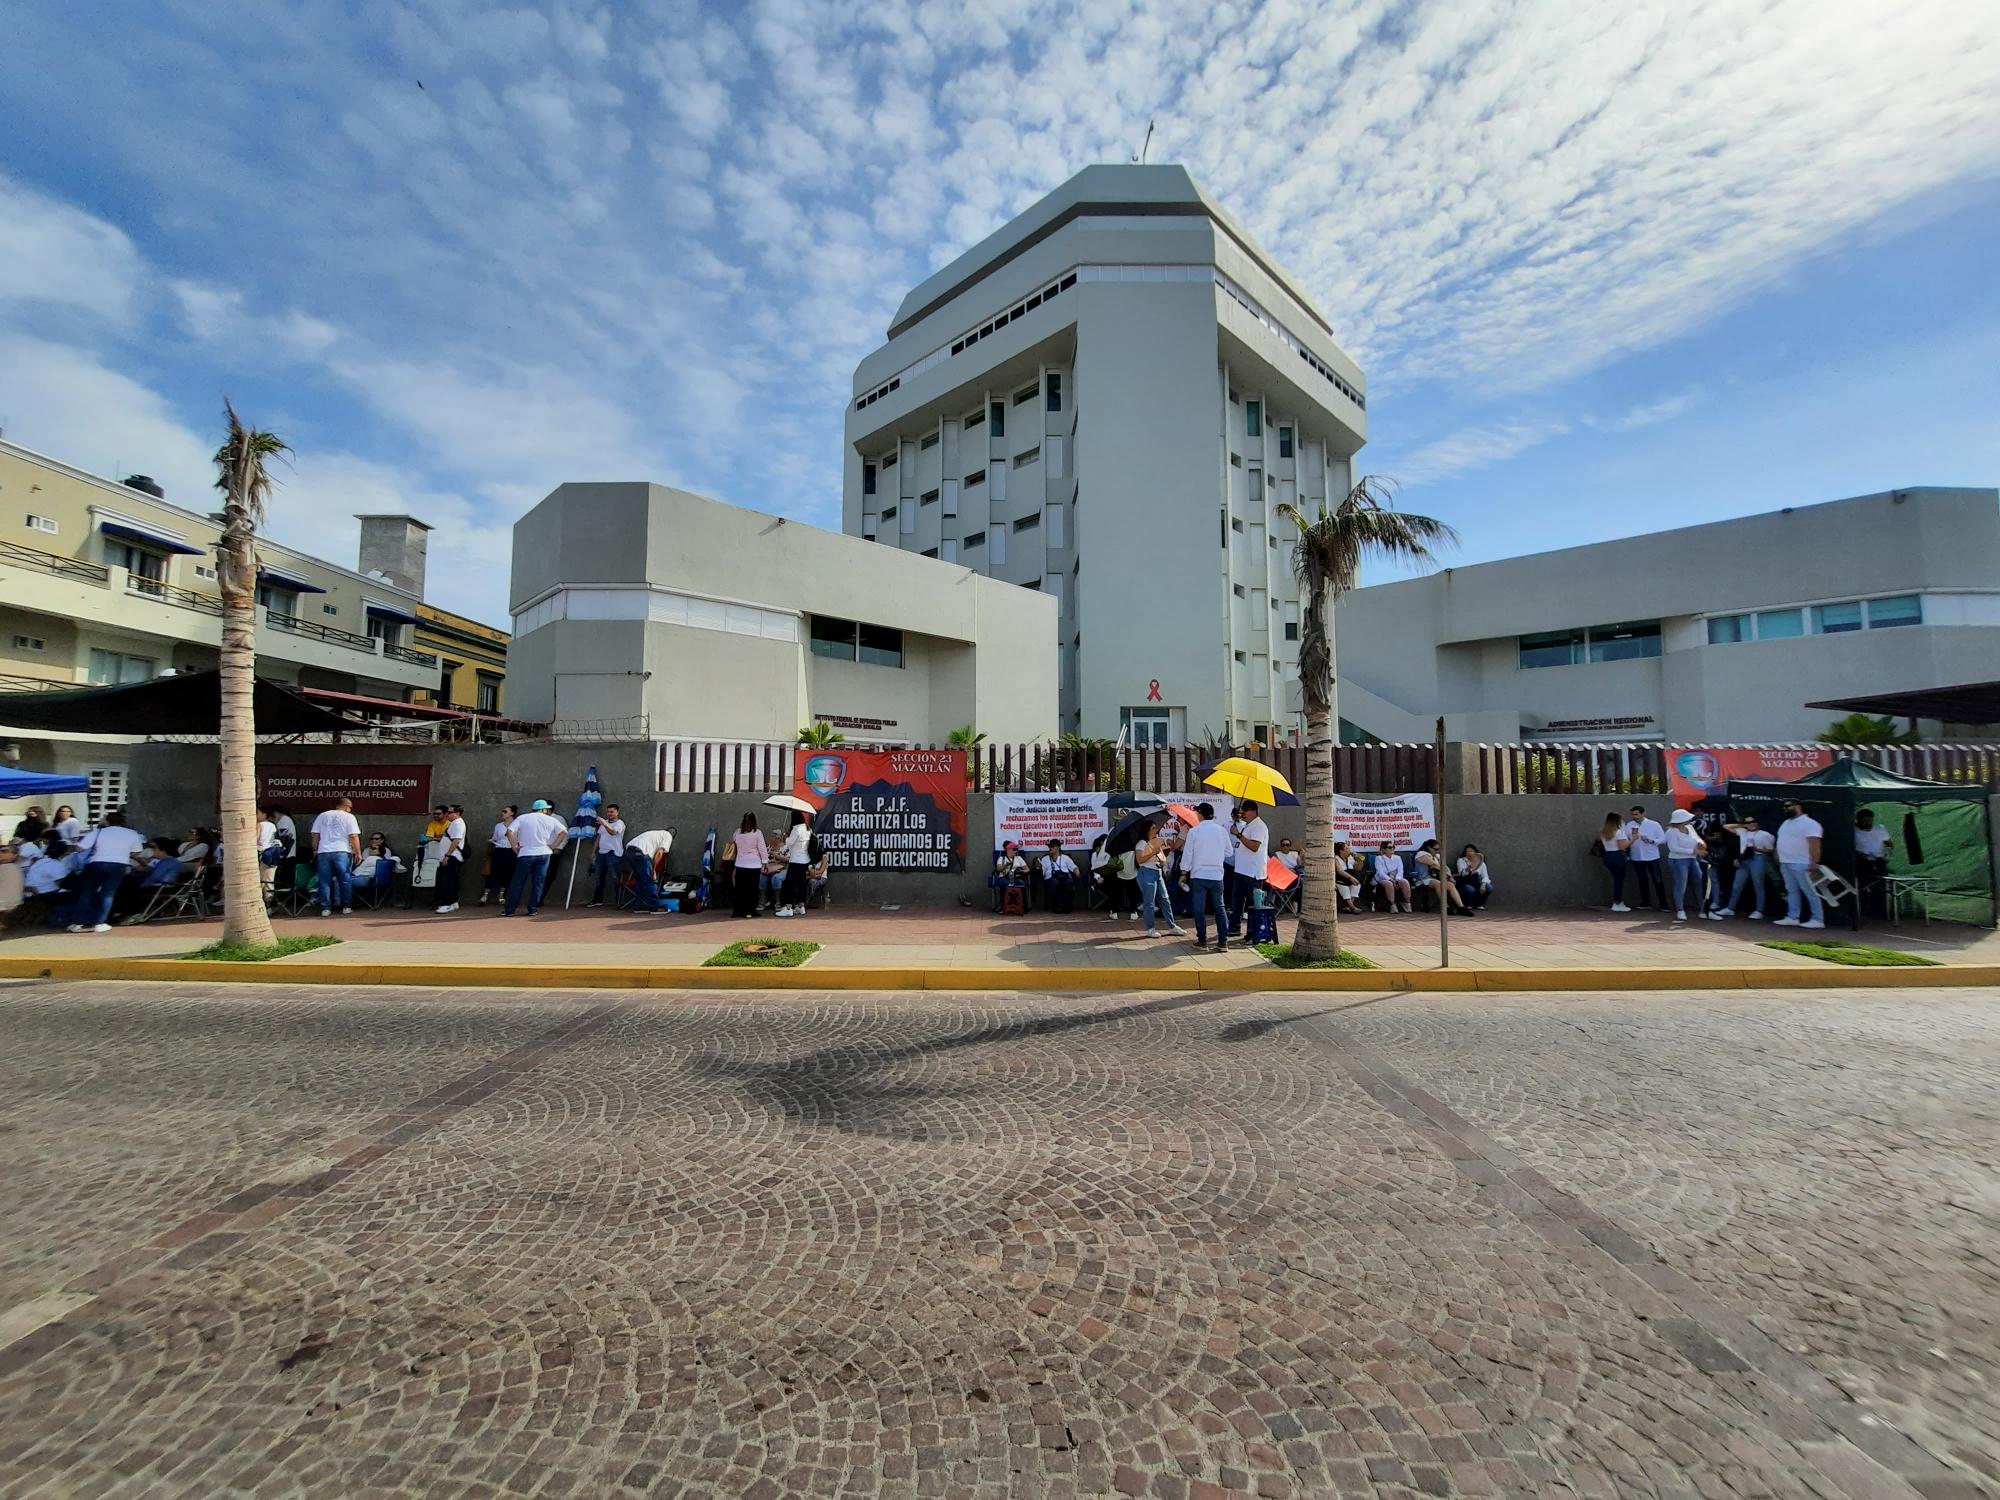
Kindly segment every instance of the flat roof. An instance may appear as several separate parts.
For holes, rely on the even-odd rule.
[[[1806,703],[1807,708],[1850,711],[1883,716],[1928,719],[1961,724],[2000,724],[2000,681],[1987,681],[1826,700]]]
[[[886,334],[892,340],[984,278],[1078,218],[1088,216],[1204,216],[1239,246],[1265,274],[1284,290],[1330,339],[1335,331],[1301,287],[1272,259],[1246,230],[1198,185],[1184,167],[1177,165],[1098,164],[1087,167],[912,289],[902,300]]]

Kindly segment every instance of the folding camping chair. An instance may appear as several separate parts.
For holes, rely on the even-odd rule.
[[[278,865],[272,894],[272,909],[285,915],[296,916],[317,910],[317,873],[312,865],[296,861]]]
[[[205,920],[210,914],[202,871],[197,869],[185,872],[174,884],[155,887],[149,891],[146,903],[125,921],[124,925],[140,925],[150,921],[190,917]]]
[[[1271,908],[1275,914],[1298,916],[1303,880],[1295,875],[1292,881],[1281,889],[1275,886],[1269,886]]]

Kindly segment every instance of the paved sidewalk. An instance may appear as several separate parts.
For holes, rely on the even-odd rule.
[[[468,907],[449,918],[424,911],[357,911],[351,918],[278,918],[280,933],[327,932],[343,938],[339,946],[282,961],[354,964],[406,963],[649,966],[698,965],[728,943],[744,937],[784,937],[820,943],[812,966],[825,968],[1251,970],[1269,967],[1252,949],[1196,954],[1189,939],[1146,938],[1139,926],[1095,915],[1003,917],[955,908],[838,908],[796,919],[735,922],[725,913],[657,915],[549,907],[535,917],[503,918],[497,908]],[[1566,911],[1530,914],[1493,913],[1451,921],[1451,968],[1469,971],[1594,969],[1638,974],[1660,969],[1828,968],[1821,961],[1759,946],[1763,940],[1811,935],[1746,921],[1674,923],[1654,914]],[[210,943],[221,933],[219,921],[122,927],[108,934],[31,933],[0,942],[0,957],[172,957]],[[1430,970],[1440,966],[1436,915],[1369,915],[1341,920],[1342,942],[1384,969]],[[2000,964],[2000,937],[1989,930],[1940,925],[1865,929],[1860,940],[1921,955],[1942,964]],[[1280,919],[1279,936],[1289,942],[1294,923]],[[1857,935],[1832,929],[1824,936],[1850,939]]]

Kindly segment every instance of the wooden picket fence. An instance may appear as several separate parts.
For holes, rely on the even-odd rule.
[[[1670,759],[1685,748],[1651,743],[1607,744],[1447,744],[1449,791],[1506,795],[1646,795],[1667,791]],[[973,756],[971,788],[984,792],[1137,790],[1192,794],[1201,789],[1201,768],[1222,753],[1212,748],[1079,746],[988,743]],[[656,745],[657,789],[664,792],[781,792],[793,787],[793,755],[814,752],[787,742],[660,741]],[[1426,744],[1339,745],[1334,751],[1334,786],[1341,793],[1380,794],[1436,791],[1439,783],[1434,746]],[[1834,753],[1914,777],[1979,784],[2000,794],[2000,745],[1942,743],[1911,746],[1835,748]],[[1226,751],[1272,766],[1297,789],[1305,783],[1305,750],[1297,745]],[[1701,746],[1708,749],[1825,750],[1824,745]],[[878,747],[856,744],[833,749],[864,750]],[[894,747],[937,750],[944,746]]]
[[[1165,793],[1195,793],[1201,789],[1201,769],[1222,754],[1237,754],[1273,767],[1295,787],[1304,786],[1305,752],[1302,747],[1263,747],[1237,751],[1175,747],[1064,746],[1057,744],[980,745],[970,769],[972,789],[987,792],[1144,790]],[[815,753],[806,747],[770,742],[662,742],[657,745],[657,789],[666,792],[773,792],[791,789],[793,755]],[[1334,757],[1335,789],[1348,792],[1393,793],[1434,790],[1436,777],[1434,746],[1420,744],[1336,746]],[[860,744],[835,747],[833,752],[876,748]],[[931,745],[896,748],[940,750],[948,747]]]
[[[1818,744],[1771,744],[1686,747],[1646,743],[1614,744],[1482,744],[1466,747],[1472,753],[1464,773],[1465,786],[1452,789],[1492,794],[1649,794],[1668,790],[1668,769],[1673,757],[1687,748],[1833,751],[1835,758],[1850,758],[1911,777],[1981,784],[1991,791],[2000,791],[2000,746],[1948,743],[1908,746],[1834,747]]]

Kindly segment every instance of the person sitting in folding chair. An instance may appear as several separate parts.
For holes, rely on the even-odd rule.
[[[387,901],[393,882],[404,866],[381,831],[370,833],[361,857],[354,869],[352,880],[356,899],[359,903],[372,909],[378,909]]]
[[[1302,867],[1302,857],[1291,838],[1281,838],[1272,856],[1272,862],[1291,872],[1295,879],[1281,889],[1273,888],[1273,909],[1280,914],[1298,915],[1302,883],[1298,878]]]
[[[206,916],[206,904],[201,898],[201,870],[198,865],[183,863],[175,841],[165,837],[153,840],[154,855],[135,880],[128,876],[131,906],[129,924],[136,925],[158,918],[192,915]],[[120,893],[120,902],[127,899],[125,891]]]

